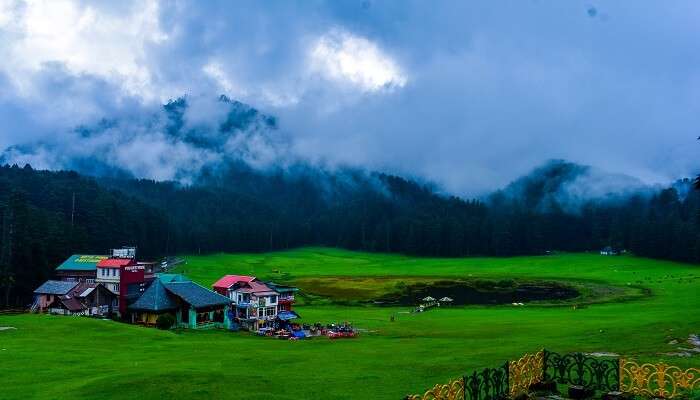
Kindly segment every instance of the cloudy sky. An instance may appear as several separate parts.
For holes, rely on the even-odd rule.
[[[104,117],[128,119],[180,95],[208,97],[223,94],[279,117],[279,133],[289,142],[284,151],[299,158],[329,165],[353,165],[433,180],[453,193],[472,195],[499,187],[548,159],[561,158],[640,178],[647,182],[665,182],[697,172],[700,126],[700,3],[694,1],[577,1],[573,0],[467,1],[229,1],[131,1],[109,2],[0,0],[0,148],[46,141],[61,143],[65,153],[81,148],[80,138],[66,133],[78,125],[94,123]],[[166,179],[172,177],[155,162],[146,163],[138,170],[141,175]],[[144,129],[140,145],[167,148]],[[198,156],[183,149],[192,163]]]

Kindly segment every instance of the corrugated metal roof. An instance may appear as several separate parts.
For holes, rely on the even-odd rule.
[[[134,259],[116,258],[108,258],[102,260],[97,263],[97,267],[117,267],[126,266],[130,265],[134,263]]]
[[[196,308],[211,306],[225,305],[230,304],[231,300],[230,299],[193,282],[188,281],[186,282],[172,282],[164,285],[167,290]]]
[[[225,275],[211,286],[219,288],[224,288],[228,289],[236,283],[239,282],[245,282],[247,283],[255,280],[256,278],[252,276],[232,275]]]
[[[34,291],[35,294],[43,294],[64,295],[68,293],[75,287],[78,285],[78,282],[58,281],[52,280],[47,281]]]
[[[60,301],[66,308],[72,312],[77,312],[82,310],[86,308],[86,306],[81,303],[77,298],[70,296],[62,296],[61,298],[60,296]]]
[[[56,270],[65,271],[65,270],[88,271],[92,271],[96,270],[97,263],[103,260],[109,258],[105,255],[84,255],[76,254],[71,256],[65,261],[60,265],[58,266]]]

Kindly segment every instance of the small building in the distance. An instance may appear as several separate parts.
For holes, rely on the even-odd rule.
[[[611,246],[607,246],[600,250],[600,255],[611,256],[615,256],[620,254],[620,251],[617,249]]]
[[[53,314],[72,315],[101,316],[111,316],[114,311],[114,306],[117,296],[100,284],[84,282],[58,281],[49,280],[35,290],[35,300],[31,310],[41,312],[47,311]]]
[[[74,287],[78,285],[78,282],[74,281],[65,281],[49,280],[45,282],[34,291],[35,298],[32,307],[32,311],[44,312],[57,297],[68,294]]]

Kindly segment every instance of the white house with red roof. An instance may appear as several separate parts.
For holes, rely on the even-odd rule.
[[[243,326],[254,329],[270,325],[278,315],[278,310],[280,293],[266,284],[260,281],[255,277],[251,276],[231,275],[226,275],[213,284],[213,289],[217,292],[228,297],[232,302],[234,306],[234,318],[240,321]]]
[[[135,265],[135,261],[132,259],[118,258],[107,258],[98,262],[96,266],[96,277],[95,282],[103,284],[109,290],[118,295],[120,291],[120,281],[123,267]]]

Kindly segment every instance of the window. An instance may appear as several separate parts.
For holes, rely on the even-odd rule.
[[[267,307],[265,310],[265,315],[268,316],[274,316],[275,314],[275,308],[273,307]]]
[[[263,317],[264,315],[264,309],[262,308],[258,308],[258,317]]]
[[[119,284],[117,283],[115,284],[114,285],[114,292],[119,292]]]
[[[112,276],[116,276],[116,269],[112,269]]]
[[[277,297],[275,294],[274,296],[270,296],[270,304],[273,304],[277,302]]]
[[[238,297],[238,303],[241,303],[242,301],[242,295],[239,294]]]

